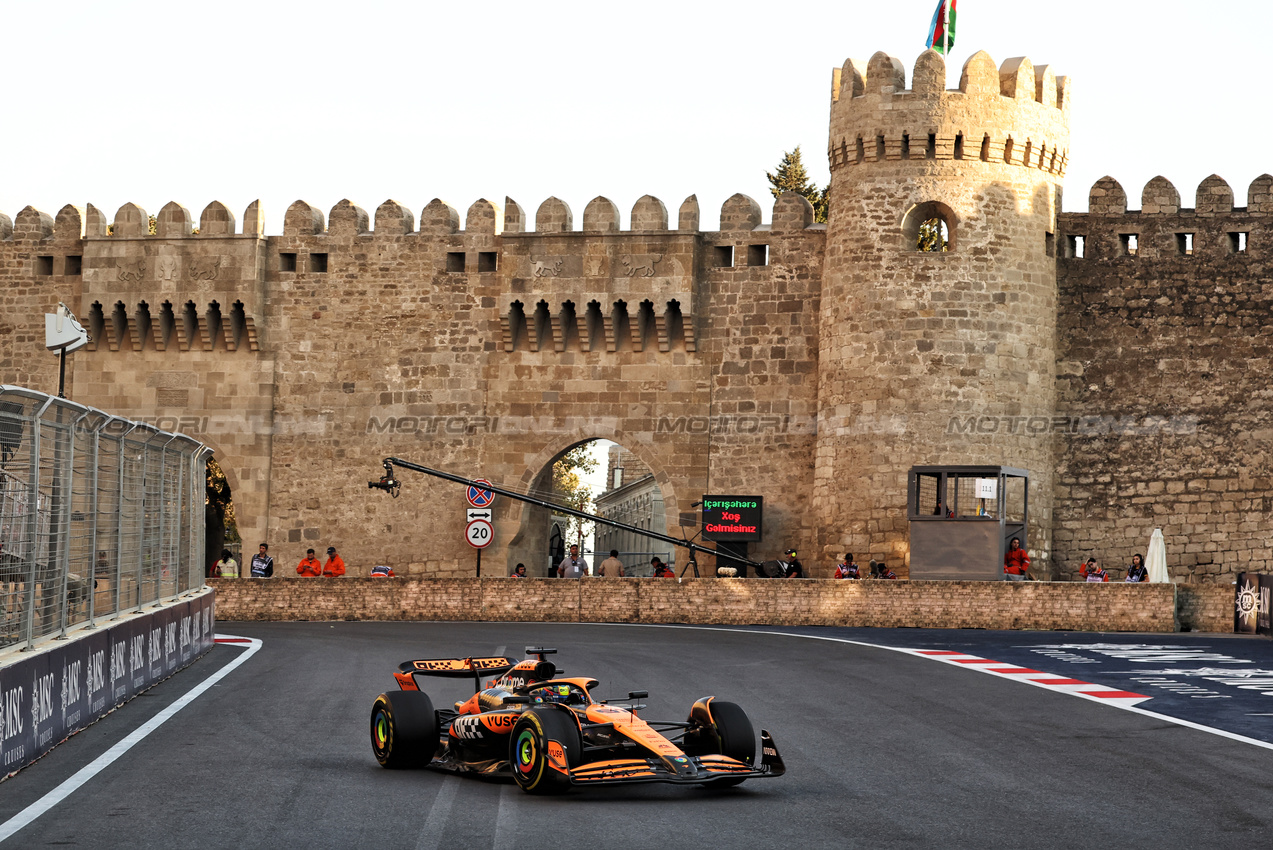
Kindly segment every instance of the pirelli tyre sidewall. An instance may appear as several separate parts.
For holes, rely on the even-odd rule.
[[[578,765],[582,749],[582,740],[578,723],[568,709],[536,707],[523,713],[514,728],[510,737],[510,768],[516,782],[523,790],[533,794],[561,794],[570,788],[570,778],[551,762],[550,751],[560,747],[568,769]]]
[[[439,745],[438,725],[435,710],[428,696],[421,691],[399,691],[381,694],[373,704],[370,721],[370,733],[373,752],[377,760],[383,767],[392,769],[424,767],[430,763]]]

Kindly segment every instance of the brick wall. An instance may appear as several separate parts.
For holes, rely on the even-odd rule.
[[[1177,584],[1177,608],[1179,624],[1182,631],[1217,632],[1232,632],[1234,625],[1234,612],[1235,592],[1232,584]]]
[[[570,581],[543,579],[346,579],[209,580],[217,591],[217,615],[224,620],[418,620],[809,625],[871,627],[1024,629],[1096,631],[1173,632],[1176,628],[1177,589],[1187,602],[1188,625],[1195,631],[1231,631],[1232,587],[1031,582],[900,582],[812,580],[795,582],[716,579],[685,580],[681,582],[628,579]]]

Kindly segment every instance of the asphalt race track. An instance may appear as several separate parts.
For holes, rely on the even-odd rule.
[[[218,632],[260,638],[262,648],[62,801],[12,835],[1,847],[326,848],[519,848],[774,847],[1154,848],[1263,846],[1273,832],[1273,750],[1096,701],[904,652],[856,644],[739,630],[545,624],[321,623],[221,624]],[[694,698],[712,694],[742,704],[757,728],[770,729],[789,769],[786,776],[719,791],[658,785],[586,789],[558,798],[529,797],[512,785],[378,767],[368,742],[368,713],[375,694],[394,687],[391,670],[408,658],[520,652],[532,643],[555,647],[566,674],[598,677],[600,698],[649,689],[647,719],[684,719]],[[221,644],[205,658],[60,746],[35,765],[0,785],[0,823],[7,822],[245,651]],[[946,637],[959,652],[1012,664],[1024,644],[1020,633],[995,640],[993,633],[824,629],[810,634],[930,650]],[[435,703],[468,695],[461,680],[435,680]],[[1038,673],[1068,650],[1023,656]],[[1134,636],[1138,643],[1179,644],[1183,635]],[[1269,642],[1241,646],[1269,658]],[[1029,640],[1062,644],[1062,639],[1033,632]]]

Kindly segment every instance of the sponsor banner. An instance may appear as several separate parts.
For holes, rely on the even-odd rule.
[[[1264,635],[1273,636],[1273,617],[1271,617],[1271,599],[1273,599],[1273,575],[1260,574],[1259,579],[1259,593],[1256,617],[1256,633]]]
[[[1256,634],[1261,604],[1262,577],[1259,573],[1238,573],[1235,585],[1234,620],[1234,632],[1238,634]],[[1268,622],[1268,596],[1263,596],[1264,618]]]
[[[138,693],[186,666],[214,646],[212,592],[109,628],[82,631],[81,636],[43,652],[34,653],[0,669],[0,777],[15,772]]]

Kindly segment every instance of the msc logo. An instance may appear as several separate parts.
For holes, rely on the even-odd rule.
[[[100,650],[90,655],[88,669],[88,689],[91,697],[105,687],[105,650]]]

